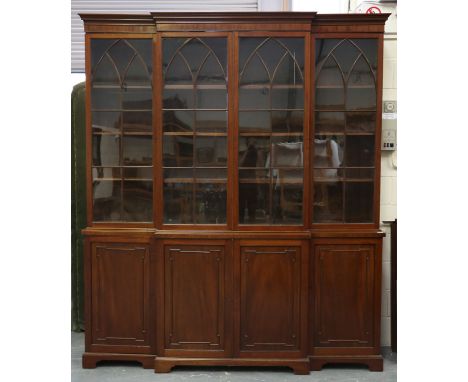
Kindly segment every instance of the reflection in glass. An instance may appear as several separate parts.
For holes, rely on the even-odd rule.
[[[372,222],[373,218],[373,182],[346,182],[345,187],[345,222],[352,223],[359,223]]]
[[[93,135],[93,143],[92,147],[93,155],[93,166],[116,166],[120,165],[120,135]]]
[[[373,133],[375,130],[376,117],[375,112],[347,112],[346,115],[346,130],[349,132],[368,132]]]
[[[273,186],[273,204],[274,208],[273,215],[273,224],[302,224],[302,214],[303,206],[302,202],[303,198],[303,186],[302,184],[303,174],[302,170],[292,170],[294,171],[279,169],[272,170],[276,176],[276,180]]]
[[[315,112],[315,131],[317,134],[324,133],[343,133],[345,128],[345,116],[343,112]]]
[[[345,103],[344,90],[340,88],[316,88],[316,108],[322,110],[344,110]]]
[[[303,167],[303,147],[302,136],[296,137],[276,137],[272,138],[271,157],[271,167]]]
[[[372,135],[346,135],[346,166],[351,167],[370,167],[374,166],[374,152],[375,154],[374,145],[375,137]]]
[[[152,221],[152,181],[144,181],[132,180],[132,181],[123,181],[123,220],[128,221],[140,221],[147,222]]]
[[[226,137],[216,136],[211,137],[207,136],[201,137],[199,136],[195,138],[195,162],[194,160],[196,166],[226,166],[227,160],[227,151]]]
[[[348,88],[347,92],[346,101],[346,110],[375,110],[376,106],[376,92],[375,88]]]
[[[149,136],[130,136],[126,135],[128,136],[123,136],[123,164],[126,166],[143,166],[152,165],[152,137],[148,135]]]
[[[121,116],[121,112],[92,112],[92,125],[93,133],[120,133]]]
[[[282,111],[273,111],[271,114],[271,120],[272,128],[273,132],[283,132],[298,133],[302,133],[303,129],[303,111],[293,111],[286,110]]]
[[[121,176],[121,168],[117,167],[108,167],[110,168],[102,167],[98,167],[100,168],[93,167],[92,170],[92,176],[93,180],[100,180],[98,179],[107,180],[120,180]]]
[[[189,167],[193,166],[193,136],[163,136],[163,165],[166,167]]]
[[[262,112],[239,112],[239,132],[267,132],[271,130],[271,116],[270,112]]]
[[[128,110],[133,110],[131,109],[140,110],[145,110],[152,111],[152,89],[147,90],[133,89],[128,89],[122,93],[122,108]]]
[[[239,109],[241,110],[264,109],[268,109],[270,106],[270,92],[269,87],[265,86],[264,87],[252,88],[239,88]]]
[[[196,130],[200,132],[226,132],[227,128],[227,111],[195,111],[195,122]]]
[[[270,223],[270,188],[268,183],[256,183],[244,182],[245,178],[240,180],[239,187],[239,224],[266,224]],[[264,181],[268,181],[265,177]]]
[[[165,110],[163,113],[163,132],[189,132],[193,131],[194,125],[194,112],[186,110]]]
[[[121,93],[120,89],[108,88],[93,88],[91,91],[91,108],[94,110],[119,110],[121,107]]]
[[[123,117],[123,133],[152,133],[152,112],[139,112],[127,111],[122,113]]]
[[[344,144],[345,140],[343,135],[339,135],[327,136],[316,135],[314,141],[314,168],[335,168],[343,166],[343,160]]]
[[[239,164],[239,168],[250,167],[254,167],[261,168],[268,167],[267,160],[269,159],[270,143],[270,137],[262,137],[250,136],[246,137],[242,136],[239,139],[239,158],[238,162]]]
[[[126,179],[133,179],[148,180],[152,180],[152,171],[153,171],[152,167],[124,167],[123,169],[122,167],[123,173],[123,177]]]
[[[117,221],[121,220],[121,181],[112,181],[102,180],[100,181],[93,181],[93,221]]]
[[[208,89],[199,89],[196,93],[196,108],[201,109],[227,109],[227,90],[225,89],[218,90]]]
[[[195,222],[198,224],[226,224],[226,184],[196,183],[195,200]]]
[[[314,186],[314,220],[323,223],[335,223],[333,222],[342,223],[343,219],[343,182],[320,182],[315,179]]]
[[[164,182],[163,190],[164,208],[164,222],[167,224],[184,224],[193,223],[192,216],[192,204],[193,194],[192,190],[193,184],[189,183],[170,183]]]
[[[271,91],[271,100],[272,102],[271,107],[274,109],[303,109],[304,105],[304,92],[302,87],[298,88],[290,88],[286,89],[278,88],[273,88]]]

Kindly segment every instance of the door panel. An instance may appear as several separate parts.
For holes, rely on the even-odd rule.
[[[225,312],[225,245],[193,245],[178,244],[164,246],[165,270],[165,329],[165,349],[205,350],[212,351],[225,349],[225,324],[224,320]]]
[[[241,311],[240,334],[240,351],[285,351],[298,350],[300,346],[300,275],[301,247],[287,246],[241,246],[241,286],[240,307]]]
[[[92,248],[92,273],[92,343],[96,351],[103,345],[112,345],[119,346],[119,352],[126,352],[125,346],[129,347],[128,352],[137,353],[149,351],[150,342],[148,329],[149,317],[149,249],[147,245],[122,243],[118,244],[102,243],[93,243]]]
[[[372,320],[373,314],[373,298],[374,292],[373,288],[374,270],[374,246],[370,245],[348,244],[339,244],[335,245],[319,245],[315,247],[315,259],[316,271],[315,275],[316,295],[316,309],[315,346],[322,347],[367,347],[372,346],[373,324]]]

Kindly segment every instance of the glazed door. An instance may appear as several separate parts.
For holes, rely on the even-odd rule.
[[[374,283],[375,245],[365,244],[324,244],[315,246],[315,309],[314,342],[316,347],[344,347],[348,348],[357,347],[373,347],[373,341],[375,296]],[[380,287],[376,293],[380,295]]]
[[[277,242],[256,242],[242,241],[237,245],[240,257],[240,294],[239,298],[240,312],[240,324],[237,332],[240,336],[238,345],[241,356],[251,356],[255,353],[276,356],[285,356],[285,351],[291,357],[298,355],[301,348],[301,297],[302,283],[305,277],[301,275],[302,263],[305,254],[300,242],[291,243]]]
[[[178,355],[220,357],[226,357],[230,352],[230,338],[226,336],[226,331],[229,326],[224,317],[232,317],[232,312],[227,311],[227,301],[230,283],[225,281],[231,279],[229,270],[230,256],[230,250],[223,241],[201,242],[186,240],[184,242],[166,241],[163,246],[164,264],[164,351],[165,356]]]
[[[92,243],[91,248],[91,268],[92,286],[91,290],[92,324],[91,328],[92,334],[91,351],[101,352],[140,353],[150,353],[149,322],[149,246],[142,244],[116,243]]]

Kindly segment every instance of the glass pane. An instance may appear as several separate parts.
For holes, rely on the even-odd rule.
[[[316,112],[315,117],[315,131],[317,134],[322,133],[326,134],[327,133],[331,133],[344,132],[345,122],[345,116],[343,112]]]
[[[346,170],[346,176],[347,180],[358,180],[373,181],[374,177],[374,169],[372,168],[349,168],[347,169]]]
[[[119,133],[120,129],[121,119],[120,121],[121,113],[119,112],[92,112],[92,125],[93,133]]]
[[[239,224],[266,224],[270,222],[270,188],[268,171],[264,170],[240,170],[239,175]]]
[[[121,181],[112,181],[102,180],[93,182],[93,221],[119,221],[121,217]]]
[[[364,132],[373,133],[375,130],[376,116],[375,112],[350,112],[346,114],[346,130],[349,132]]]
[[[151,136],[123,136],[123,164],[127,166],[131,165],[133,166],[148,165],[152,165],[152,145],[153,141]]]
[[[95,110],[117,109],[117,110],[121,108],[121,92],[120,88],[115,89],[113,88],[109,89],[101,88],[93,88],[91,91],[91,108]]]
[[[345,105],[344,94],[344,90],[341,88],[316,88],[316,105],[317,109],[327,110],[334,109],[340,110],[344,110]]]
[[[168,110],[163,112],[163,132],[192,132],[194,127],[194,112],[186,110]]]
[[[355,64],[352,70],[348,80],[348,87],[374,87],[375,85],[373,74],[365,58],[361,55],[357,62]]]
[[[269,160],[270,144],[270,137],[242,136],[239,139],[239,167],[256,167],[261,168],[268,167],[267,160]]]
[[[152,221],[152,181],[141,181],[136,180],[132,181],[123,181],[123,216],[122,220],[127,221],[144,221],[148,222]]]
[[[124,133],[147,133],[152,134],[152,112],[123,112],[123,129]]]
[[[109,85],[120,86],[120,77],[117,66],[116,66],[114,61],[107,55],[103,55],[99,62],[97,66],[93,66],[92,76],[92,80],[93,84],[105,85]]]
[[[165,72],[164,80],[166,84],[192,84],[193,82],[192,72],[191,72],[189,67],[183,56],[177,53],[171,60]],[[164,39],[164,43],[165,45],[167,40],[174,40],[172,39]]]
[[[139,110],[147,110],[152,111],[152,89],[147,90],[143,89],[144,90],[136,89],[127,89],[122,92],[122,108],[125,109],[130,110],[134,109]]]
[[[239,77],[239,85],[258,84],[270,84],[270,74],[267,68],[261,58],[257,55],[253,54],[248,60],[245,67],[240,66],[241,71]],[[242,55],[242,51],[245,47],[241,44],[240,50]],[[241,39],[242,42],[245,39]]]
[[[148,181],[152,180],[153,176],[153,168],[151,167],[128,167],[122,169],[123,171],[123,177],[126,179],[131,179],[148,180]]]
[[[197,81],[198,84],[222,84],[226,83],[226,75],[223,67],[222,67],[218,57],[213,53],[208,56],[208,57],[204,62],[198,74]]]
[[[242,132],[267,132],[271,130],[271,116],[270,112],[239,112],[239,130]]]
[[[343,182],[318,182],[315,179],[314,186],[314,213],[313,211],[314,222],[325,223],[343,223]]]
[[[378,44],[378,40],[376,39],[353,39],[352,42],[356,44],[361,50],[369,62],[373,70],[376,71],[377,69],[377,58]]]
[[[94,70],[99,61],[104,58],[102,57],[106,54],[105,53],[117,40],[113,39],[97,39],[93,38],[92,40],[91,38],[91,66]]]
[[[223,111],[195,111],[195,120],[196,130],[199,132],[227,132],[227,112]]]
[[[344,80],[342,72],[334,58],[330,56],[322,66],[317,66],[317,70],[318,70],[316,82],[316,87],[335,87],[344,88]]]
[[[345,189],[346,200],[345,201],[345,222],[352,223],[357,223],[372,222],[373,218],[373,182],[346,182]]]
[[[327,182],[334,181],[343,180],[344,176],[344,169],[336,168],[321,168],[319,169],[314,169],[314,181],[315,183],[322,182]]]
[[[163,136],[163,165],[167,167],[193,167],[193,136]]]
[[[271,167],[303,167],[303,146],[302,137],[273,137],[272,140],[272,154]]]
[[[270,92],[269,87],[259,87],[257,88],[239,88],[239,109],[243,109],[247,110],[252,109],[270,109]]]
[[[196,183],[226,183],[227,179],[227,168],[218,168],[214,169],[208,168],[196,168],[194,174]]]
[[[196,107],[200,109],[227,109],[227,89],[221,90],[203,89],[201,90],[197,90],[196,95],[197,99],[196,103]]]
[[[108,52],[118,69],[121,78],[124,78],[125,70],[135,54],[135,53],[131,46],[127,42],[126,40],[120,39],[116,43],[112,45]]]
[[[296,65],[294,59],[290,55],[285,53],[286,55],[281,59],[272,75],[272,82],[276,84],[289,84],[294,85],[302,83],[302,74]]]
[[[344,143],[345,143],[344,136],[340,135],[328,136],[324,136],[316,135],[314,141],[314,168],[329,167],[340,167],[343,165]]]
[[[195,107],[194,102],[194,91],[191,89],[163,89],[163,109],[192,109]]]
[[[271,114],[272,122],[271,120],[273,132],[291,132],[289,133],[302,132],[303,130],[303,111],[273,111]]]
[[[346,103],[346,110],[375,110],[376,106],[376,90],[373,88],[348,88],[347,92]]]
[[[130,86],[140,86],[151,87],[151,77],[147,70],[146,66],[142,61],[141,57],[135,56],[132,61],[130,65],[126,70],[125,76],[123,79],[123,83]]]
[[[134,48],[136,52],[142,59],[147,68],[149,73],[152,73],[152,46],[153,42],[152,39],[127,39],[127,42]]]
[[[273,184],[273,202],[272,206],[273,224],[302,224],[303,198],[303,170],[291,170],[274,169],[275,181]]]
[[[374,145],[375,137],[372,135],[366,135],[364,136],[360,135],[354,136],[349,134],[346,138],[346,167],[372,167],[374,164]]]
[[[337,58],[336,59],[345,75],[346,76],[349,72],[351,70],[352,66],[360,54],[360,52],[353,43],[349,40],[345,39],[340,42],[333,51],[333,55]]]
[[[120,137],[117,135],[93,135],[93,143],[92,147],[93,155],[93,166],[116,166],[120,165]]]
[[[201,137],[199,136],[195,138],[195,166],[205,167],[212,166],[222,166],[226,165],[227,161],[227,150],[226,137],[214,136],[216,137]]]
[[[226,184],[202,184],[196,184],[195,215],[195,222],[198,224],[226,224]]]
[[[121,176],[121,171],[120,167],[103,168],[101,167],[95,168],[97,167],[93,167],[92,170],[92,176],[93,180],[120,180]]]
[[[274,88],[271,90],[272,96],[272,108],[277,109],[302,109],[304,106],[304,92],[302,87],[298,88]]]
[[[163,188],[164,210],[164,223],[169,224],[186,224],[193,223],[192,213],[193,201],[193,183],[166,183],[165,181]]]

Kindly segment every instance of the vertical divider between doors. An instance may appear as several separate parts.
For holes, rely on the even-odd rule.
[[[312,127],[310,115],[311,115],[311,86],[311,60],[310,37],[310,33],[307,33],[304,37],[305,48],[304,79],[304,120],[303,124],[304,144],[303,181],[303,224],[307,230],[310,226],[310,215],[309,211],[310,197],[310,187],[311,169],[310,148],[311,144],[310,137],[310,132]]]
[[[86,33],[85,40],[85,72],[86,76],[85,85],[85,122],[86,156],[86,209],[87,215],[86,219],[88,227],[92,226],[93,216],[93,206],[92,183],[92,173],[91,169],[92,163],[92,143],[91,98],[91,88],[92,84],[91,71],[91,37]]]
[[[156,33],[153,39],[153,153],[154,157],[153,180],[153,216],[155,227],[160,230],[163,222],[163,181],[162,160],[163,156],[162,133],[162,89],[163,85],[162,64],[162,39],[160,33]]]
[[[311,36],[310,41],[310,59],[309,63],[310,71],[310,77],[309,84],[310,88],[309,115],[310,126],[309,133],[310,131],[309,140],[309,152],[310,158],[309,162],[310,166],[309,170],[310,180],[309,182],[310,186],[310,191],[308,195],[309,199],[309,208],[308,213],[309,215],[310,229],[313,225],[314,213],[313,209],[314,203],[314,147],[315,125],[315,44],[316,40],[315,36]]]
[[[239,202],[238,171],[238,85],[239,77],[238,79],[239,53],[239,36],[237,31],[230,34],[230,49],[229,49],[231,61],[230,62],[229,76],[231,77],[231,81],[228,81],[229,87],[230,105],[231,109],[229,113],[230,116],[229,121],[229,135],[232,144],[230,145],[231,151],[230,169],[232,196],[230,208],[232,212],[232,220],[231,229],[237,229],[239,222],[239,210],[238,206]]]

